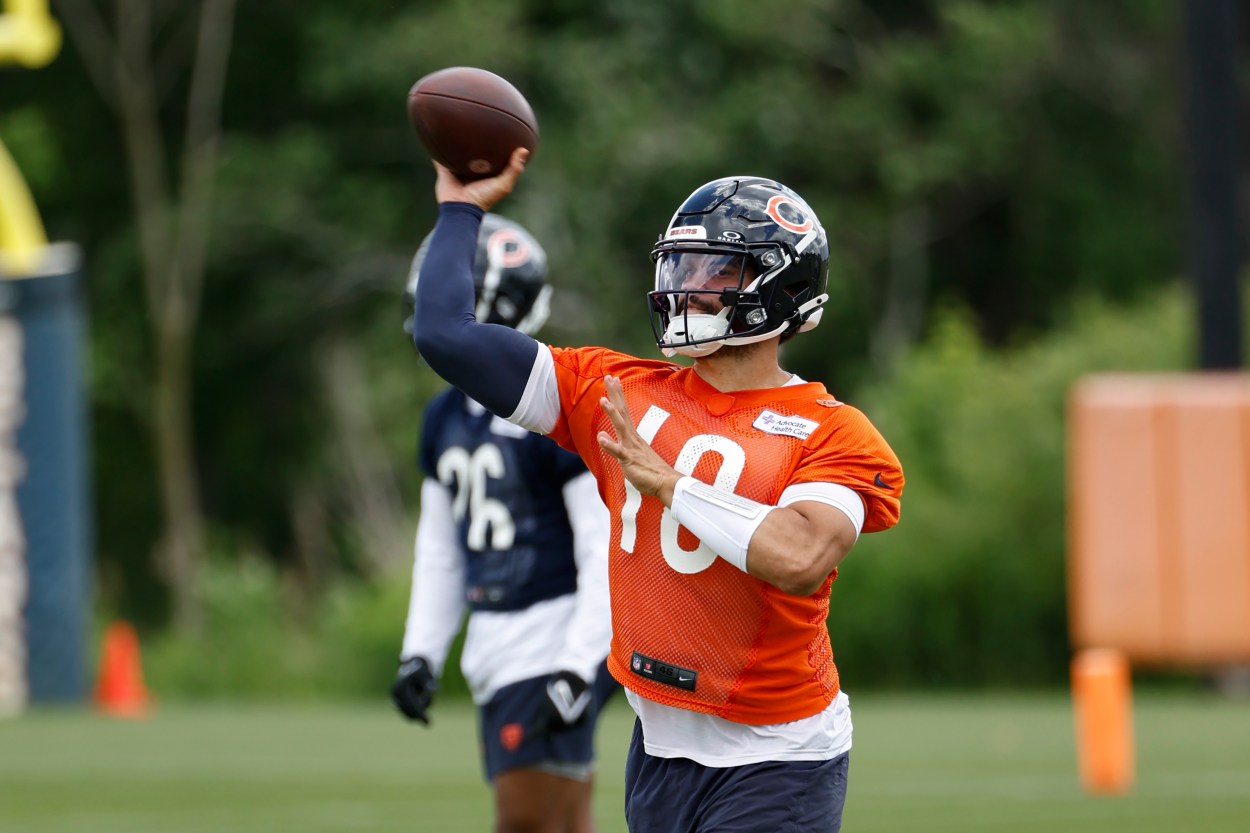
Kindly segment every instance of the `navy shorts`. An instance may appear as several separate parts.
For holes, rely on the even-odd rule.
[[[722,768],[707,767],[685,758],[660,758],[645,754],[640,723],[636,721],[626,766],[625,810],[629,833],[836,833],[840,828],[846,793],[849,762],[847,753],[827,761],[777,761]]]
[[[537,724],[545,713],[546,695],[546,676],[531,678],[501,688],[489,702],[479,708],[478,713],[484,775],[488,782],[507,769],[537,768],[577,780],[585,780],[593,771],[593,737],[599,710],[620,686],[601,665],[592,688],[595,698],[589,716],[577,726],[548,735],[539,730]]]

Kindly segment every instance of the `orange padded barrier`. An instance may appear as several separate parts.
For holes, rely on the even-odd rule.
[[[1207,665],[1250,661],[1250,375],[1233,372],[1147,375],[1111,374],[1090,376],[1075,385],[1069,401],[1068,487],[1069,507],[1068,588],[1071,639],[1076,648],[1115,648],[1134,662],[1164,665]]]

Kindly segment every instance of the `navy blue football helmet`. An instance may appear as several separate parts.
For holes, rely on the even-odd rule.
[[[521,225],[496,214],[486,213],[481,221],[473,274],[476,299],[475,315],[479,322],[505,325],[530,335],[536,332],[548,318],[551,287],[546,284],[547,260],[545,252],[536,239]],[[418,277],[430,240],[428,235],[420,246],[411,265],[405,293],[405,306],[408,314],[403,328],[411,337],[413,328],[413,305]]]
[[[760,177],[742,176],[717,179],[698,188],[682,203],[650,254],[656,265],[655,289],[649,295],[652,325],[657,344],[666,355],[706,356],[726,345],[744,345],[815,328],[820,320],[826,295],[829,254],[827,237],[813,210],[796,192],[776,181]]]

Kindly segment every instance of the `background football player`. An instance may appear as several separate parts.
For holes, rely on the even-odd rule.
[[[606,561],[609,520],[593,479],[579,458],[548,440],[500,419],[453,387],[435,398],[426,409],[418,456],[423,478],[410,607],[392,700],[406,717],[424,723],[454,635],[458,632],[466,606],[470,612],[460,666],[479,710],[484,772],[494,791],[497,831],[591,832],[592,737],[599,708],[617,685],[603,666],[610,639]],[[477,320],[532,333],[541,326],[549,311],[545,253],[522,226],[495,215],[483,217],[473,268]],[[409,310],[429,238],[415,256],[408,284]]]
[[[529,154],[519,148],[503,175],[466,184],[438,165],[439,216],[416,295],[417,345],[432,368],[497,413],[578,452],[598,479],[613,520],[609,563],[614,643],[607,663],[638,715],[626,768],[626,819],[634,831],[837,831],[841,825],[852,731],[849,705],[834,664],[826,617],[835,569],[862,532],[880,531],[897,523],[903,475],[898,459],[864,414],[780,367],[780,342],[818,325],[827,294],[828,244],[815,212],[792,189],[763,177],[730,177],[706,183],[684,200],[654,248],[655,287],[648,297],[659,348],[692,357],[692,367],[641,359],[600,347],[561,349],[473,319],[470,265],[481,214],[510,192]]]

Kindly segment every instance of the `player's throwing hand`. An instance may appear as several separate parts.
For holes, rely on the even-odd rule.
[[[513,152],[508,166],[497,176],[465,183],[458,179],[450,169],[437,162],[433,163],[437,173],[435,190],[436,198],[439,203],[452,202],[460,202],[473,204],[487,211],[511,193],[517,180],[523,171],[531,152],[524,148],[518,148]]]

